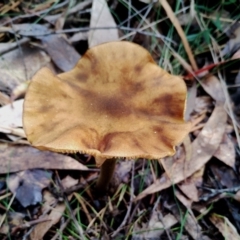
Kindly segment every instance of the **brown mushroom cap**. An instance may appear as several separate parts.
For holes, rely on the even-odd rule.
[[[27,138],[32,145],[40,149],[61,152],[79,152],[93,155],[99,167],[106,158],[118,157],[135,158],[141,157],[155,159],[175,154],[175,146],[181,142],[189,130],[191,124],[184,122],[184,115],[187,90],[184,81],[179,77],[171,75],[156,65],[148,51],[138,45],[128,42],[110,42],[89,49],[72,70],[56,76],[47,68],[40,69],[33,78],[25,97],[23,122]]]

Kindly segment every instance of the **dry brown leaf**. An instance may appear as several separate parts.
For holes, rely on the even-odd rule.
[[[191,176],[179,184],[178,185],[178,186],[185,195],[190,199],[195,202],[197,202],[199,199],[197,186],[201,186],[202,182],[202,178],[204,171],[204,167],[201,168],[201,169],[196,172]]]
[[[58,223],[64,212],[66,208],[65,204],[63,203],[57,204],[57,206],[53,208],[52,207],[52,204],[54,200],[50,193],[46,191],[44,193],[44,197],[45,201],[42,207],[42,209],[50,209],[52,208],[51,212],[47,215],[50,220],[50,221],[40,223],[36,225],[30,235],[30,239],[33,240],[41,240],[50,228],[57,223]]]
[[[12,174],[7,179],[7,183],[8,187],[13,194],[15,194],[15,195],[17,199],[23,207],[27,207],[31,205],[34,205],[42,201],[42,192],[41,194],[42,189],[47,187],[49,184],[51,179],[52,173],[44,170],[36,169],[32,169],[34,170],[27,170]]]
[[[9,104],[11,102],[10,97],[6,94],[2,92],[0,92],[0,105],[4,106],[5,105]]]
[[[166,12],[169,18],[173,24],[177,31],[181,39],[186,52],[191,63],[193,70],[195,70],[195,72],[198,68],[191,49],[185,34],[178,20],[170,6],[167,0],[159,0],[160,4],[162,5]]]
[[[215,153],[214,152],[214,156],[227,165],[233,168],[234,168],[235,164],[236,156],[235,150],[234,143],[227,134],[226,132],[223,137],[222,141],[219,146],[219,147]]]
[[[178,199],[187,209],[191,209],[193,201],[194,200],[192,200],[188,198],[178,190],[176,189],[175,188],[174,194]]]
[[[57,201],[48,191],[44,192],[45,203],[44,203],[42,208],[42,212],[47,209],[51,209],[51,212],[47,215],[50,220],[50,221],[40,223],[36,226],[34,228],[30,235],[31,240],[41,240],[51,227],[57,223],[58,223],[64,212],[66,208],[66,204],[64,203],[59,203],[55,206],[57,207],[52,208],[52,204]],[[72,187],[76,184],[75,180],[68,176],[61,181],[63,183],[62,185],[65,190],[66,188],[64,187]],[[72,197],[72,195],[71,194],[68,198],[69,201]]]
[[[195,240],[202,240],[202,229],[200,225],[199,225],[197,220],[191,211],[192,210],[188,210],[188,213],[187,211],[183,217],[183,215],[182,213],[180,216],[179,212],[179,208],[175,205],[175,206],[171,208],[171,210],[173,213],[173,214],[178,221],[181,222],[182,222],[184,217],[185,221],[184,222],[184,227],[191,237]]]
[[[13,101],[18,98],[25,95],[26,92],[30,82],[28,79],[27,81],[23,82],[14,88],[11,93],[11,101]]]
[[[221,233],[223,235],[224,239],[231,240],[229,239],[236,240],[240,240],[240,236],[237,231],[233,224],[228,220],[228,218],[215,214],[211,214],[211,216],[209,218],[212,223],[216,226]]]
[[[24,170],[37,168],[50,169],[64,169],[83,170],[87,170],[88,168],[77,161],[68,156],[51,152],[45,151],[40,151],[32,147],[28,146],[13,146],[5,144],[0,144],[0,173],[6,173],[19,171]]]
[[[197,113],[198,115],[202,115],[202,114],[207,112],[208,110],[212,105],[212,98],[209,96],[200,96],[195,99],[194,106],[195,104],[194,109],[194,113]]]
[[[129,172],[130,173],[132,166],[132,162],[130,161],[124,160],[126,161],[121,160],[123,161],[119,161],[115,169],[114,178],[114,180],[113,181],[115,186],[119,186],[122,183],[127,183],[129,180],[130,176]]]
[[[6,235],[13,231],[14,228],[17,228],[25,223],[24,219],[26,216],[25,214],[18,212],[11,212],[9,211],[6,216],[7,218],[5,222],[0,228],[0,233]],[[2,215],[0,215],[0,222],[4,222],[3,218],[6,218]]]
[[[18,85],[23,82],[29,79],[34,75],[36,71],[45,66],[50,62],[50,58],[46,54],[45,52],[35,48],[31,48],[27,45],[22,45],[21,49],[16,49],[3,55],[0,59],[0,75],[1,77],[0,88],[8,91],[14,89]]]
[[[202,185],[204,170],[205,170],[205,166],[202,167],[202,168],[197,171],[192,175],[188,178],[179,184],[178,185],[181,190],[187,197],[193,201],[197,202],[199,199],[197,186],[198,187]]]
[[[231,36],[230,40],[226,43],[224,48],[221,52],[222,57],[223,56],[227,55],[228,56],[234,52],[235,51],[239,49],[240,45],[240,26],[238,22],[234,23],[239,25],[237,26],[237,28],[235,24],[234,32],[230,32]]]
[[[224,104],[225,102],[225,96],[221,85],[220,82],[217,77],[213,75],[209,75],[209,76],[205,78],[205,79],[201,81],[201,84],[204,89],[214,100],[220,104],[220,103]]]
[[[68,175],[61,181],[61,182],[64,189],[66,189],[76,185],[78,182],[78,180],[73,178]]]
[[[135,240],[154,239],[160,239],[161,235],[164,233],[165,229],[169,229],[170,228],[178,222],[176,218],[171,214],[168,214],[162,218],[162,221],[159,220],[159,215],[158,211],[154,211],[149,222],[148,226],[138,227],[135,223],[134,228],[134,235],[132,239]]]
[[[41,40],[44,46],[44,48],[52,59],[58,68],[65,72],[71,70],[77,63],[80,58],[80,54],[76,51],[74,47],[69,44],[62,36],[54,35],[47,35],[49,36],[42,37]]]
[[[0,132],[7,133],[11,133],[11,129],[16,128],[22,127],[22,117],[23,101],[25,100],[21,99],[16,101],[11,104],[8,104],[0,108]]]
[[[216,105],[208,121],[198,136],[194,141],[192,145],[192,156],[190,161],[184,161],[180,160],[175,162],[170,169],[167,169],[167,173],[163,174],[163,176],[137,196],[135,200],[139,200],[149,194],[160,191],[171,186],[173,184],[179,183],[203,167],[210,159],[214,154],[218,148],[221,142],[225,130],[227,118],[227,114],[223,106]]]
[[[222,140],[221,145],[220,143],[218,150],[215,152],[214,156],[226,164],[231,167],[234,167],[235,163],[235,149],[233,141],[232,142],[226,133],[225,133]],[[201,82],[201,84],[205,91],[218,103],[223,104],[225,103],[225,99],[223,90],[221,85],[217,77],[211,75],[205,79]]]
[[[106,0],[93,0],[92,7],[90,24],[90,28],[100,28],[109,27],[109,29],[103,29],[91,30],[89,33],[88,37],[88,41],[89,47],[92,47],[100,44],[105,42],[116,41],[119,39],[117,26],[109,10],[109,8],[106,2]]]

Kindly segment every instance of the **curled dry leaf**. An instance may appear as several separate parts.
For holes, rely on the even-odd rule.
[[[83,170],[87,170],[88,168],[70,157],[55,153],[46,151],[44,152],[38,150],[32,147],[28,146],[21,146],[15,145],[13,146],[5,144],[0,144],[0,173],[6,173],[19,171],[29,169],[39,168],[50,169],[64,169]]]
[[[118,31],[117,26],[112,16],[108,6],[106,2],[106,0],[93,0],[92,7],[90,24],[90,28],[100,28],[109,27],[109,29],[98,29],[89,31],[88,40],[89,47],[92,47],[105,42],[117,41],[119,37],[118,35]]]
[[[41,194],[42,189],[47,187],[49,185],[52,174],[51,172],[46,172],[48,171],[35,169],[33,170],[29,170],[23,171],[13,174],[11,174],[7,180],[7,185],[11,192],[15,194],[16,198],[20,203],[23,207],[27,207],[31,205],[34,205],[42,201],[42,192]]]

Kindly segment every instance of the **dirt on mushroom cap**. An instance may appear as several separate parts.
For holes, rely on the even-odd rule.
[[[49,69],[44,68],[37,72],[33,78],[25,98],[23,119],[25,132],[29,141],[37,148],[62,152],[80,152],[90,154],[96,157],[97,165],[101,165],[105,158],[120,157],[134,158],[141,157],[155,159],[174,154],[176,145],[180,143],[189,131],[191,124],[184,122],[184,115],[187,90],[184,81],[179,77],[171,75],[156,65],[148,51],[138,45],[128,42],[111,42],[94,47],[87,51],[72,70],[55,76]]]

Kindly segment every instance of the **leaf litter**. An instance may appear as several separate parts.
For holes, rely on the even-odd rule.
[[[229,10],[235,3],[227,5],[219,4],[217,10],[214,3],[196,2],[174,4],[170,1],[156,1],[152,11],[151,1],[134,2],[130,1],[119,2],[88,0],[69,4],[65,1],[52,4],[54,1],[26,5],[24,0],[13,5],[9,2],[0,7],[1,14],[12,13],[7,18],[2,14],[0,30],[1,75],[0,82],[0,174],[0,233],[3,240],[9,235],[16,239],[53,239],[70,238],[101,239],[111,239],[112,232],[120,239],[206,239],[240,239],[239,190],[239,147],[237,143],[237,132],[233,131],[235,123],[239,127],[239,95],[238,84],[239,66],[234,62],[239,60],[239,25],[233,22],[239,17]],[[185,117],[192,122],[192,128],[182,145],[178,146],[175,155],[149,164],[143,160],[136,161],[133,176],[130,161],[119,161],[113,181],[107,196],[96,198],[91,190],[98,173],[91,165],[95,163],[90,156],[77,154],[66,155],[37,150],[28,145],[22,126],[22,105],[29,81],[36,71],[47,65],[55,73],[65,72],[72,68],[87,48],[109,41],[127,38],[132,35],[132,41],[146,47],[152,54],[157,62],[170,72],[184,76],[189,89],[189,95]],[[226,86],[222,84],[222,75],[227,85],[235,86],[228,89],[229,96],[226,96]],[[229,107],[226,103],[226,98],[231,97],[234,103]],[[214,45],[208,38],[207,32],[211,32]],[[49,172],[52,178],[39,177]],[[223,59],[213,58],[219,52]],[[214,31],[207,27],[211,25],[215,26]],[[42,20],[33,24],[39,16]],[[213,8],[211,13],[204,10]],[[192,22],[186,21],[191,16]],[[159,38],[159,31],[164,38]],[[230,109],[235,115],[233,119]],[[145,26],[140,28],[143,21]]]

